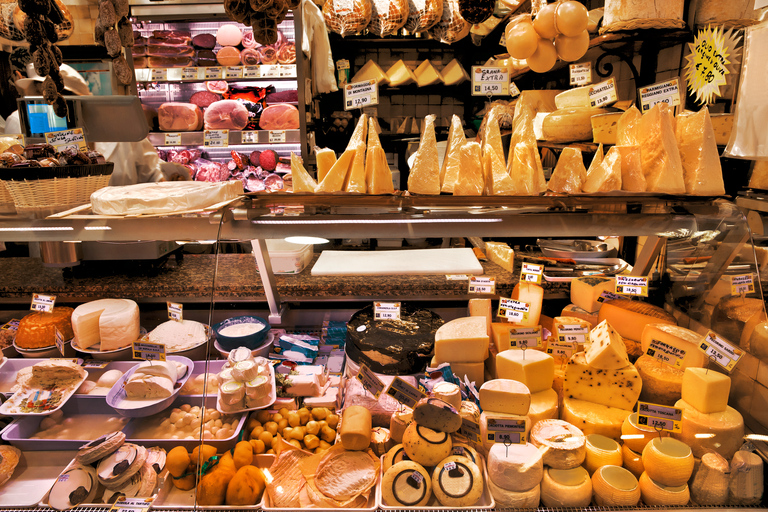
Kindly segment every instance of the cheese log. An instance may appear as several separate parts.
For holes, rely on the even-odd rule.
[[[402,437],[407,427],[413,420],[412,410],[408,408],[401,411],[395,411],[392,415],[390,421],[390,438],[396,443],[402,443]]]
[[[583,467],[576,467],[572,469],[564,469],[546,468],[544,472],[541,487],[541,501],[544,506],[552,508],[574,507],[579,508],[587,507],[592,501],[592,485],[589,473]]]
[[[486,318],[486,332],[490,340],[491,334],[492,315],[493,317],[491,299],[470,299],[468,306],[468,313],[470,317],[476,316]]]
[[[729,495],[728,504],[732,506],[754,506],[760,504],[764,489],[763,474],[763,463],[761,457],[755,453],[747,451],[738,451],[733,457],[731,461],[730,468],[731,476],[729,484]]]
[[[464,133],[460,118],[454,114],[451,121],[443,164],[440,174],[441,191],[445,193],[453,193],[454,187],[457,180],[461,163],[460,161],[461,157],[460,152],[462,147],[466,142],[466,137]]]
[[[508,173],[503,160],[503,152],[498,154],[490,144],[484,148],[482,153],[485,184],[485,193],[488,195],[519,195],[516,183]]]
[[[452,59],[441,71],[445,85],[454,86],[470,79],[468,74],[456,59]]]
[[[708,110],[705,106],[696,114],[679,114],[676,119],[676,137],[682,164],[686,193],[692,195],[721,195],[725,193],[721,164],[714,131]]]
[[[576,194],[581,192],[582,185],[586,178],[586,168],[583,162],[583,158],[580,150],[576,148],[566,147],[563,150],[558,160],[552,175],[548,183],[548,190],[559,193],[570,194]]]
[[[365,450],[369,447],[371,438],[372,420],[371,414],[369,410],[362,406],[353,405],[343,410],[341,425],[339,427],[339,437],[343,447],[347,450]]]
[[[637,146],[639,143],[639,137],[637,132],[639,122],[642,116],[639,110],[633,105],[622,114],[617,123],[617,139],[616,144],[620,146]]]
[[[603,405],[583,400],[572,399],[566,396],[563,399],[561,419],[569,422],[581,429],[586,434],[597,433],[618,440],[621,435],[621,426],[631,411]]]
[[[480,144],[474,141],[469,141],[463,145],[460,151],[460,165],[457,180],[454,186],[453,195],[476,196],[482,195],[485,187],[482,164],[482,154]]]
[[[643,383],[640,398],[641,401],[654,403],[662,405],[671,406],[681,398],[681,394],[683,375],[683,370],[678,369],[663,363],[647,355],[643,355],[634,362]]]
[[[419,425],[414,420],[407,428],[403,436],[403,446],[408,457],[412,460],[424,466],[433,466],[449,455],[452,447],[452,442],[450,434],[443,432],[439,432]]]
[[[501,488],[518,492],[529,490],[541,482],[543,475],[543,463],[540,450],[532,444],[528,443],[505,446],[504,444],[498,443],[492,446],[488,453],[487,471],[489,479]]]
[[[393,465],[383,473],[381,486],[383,503],[390,507],[416,507],[425,506],[431,497],[431,478],[428,472],[419,464],[411,461],[402,461]]]
[[[676,486],[667,486],[653,480],[649,477],[647,472],[643,472],[639,479],[639,485],[643,502],[646,506],[682,506],[687,505],[690,499],[690,495],[688,485],[684,484]]]
[[[684,194],[686,190],[683,175],[683,169],[674,129],[674,120],[668,104],[662,102],[657,104],[641,117],[638,126],[638,141],[641,151],[641,164],[649,192],[675,194]]]
[[[673,406],[684,410],[681,425],[681,432],[672,434],[672,436],[690,446],[695,457],[700,457],[709,452],[717,452],[728,460],[739,449],[743,442],[744,430],[744,423],[742,415],[732,407],[727,407],[725,411],[707,414],[700,412],[681,399]],[[710,438],[707,434],[713,434]]]
[[[673,315],[658,307],[644,302],[622,299],[606,300],[601,307],[598,316],[599,321],[607,320],[615,328],[625,341],[629,357],[639,357],[641,353],[640,341],[644,327],[651,323],[662,323],[676,325],[676,321]]]
[[[545,419],[534,424],[530,432],[531,443],[538,447],[542,453],[543,464],[556,469],[570,469],[578,467],[584,462],[586,455],[586,438],[579,428],[563,420],[555,419]]]
[[[597,325],[590,333],[590,344],[586,347],[585,354],[585,358],[588,365],[597,369],[610,370],[614,370],[623,368],[630,364],[625,345],[622,338],[613,328],[608,322],[604,320]]]
[[[604,436],[599,434],[590,434],[586,436],[586,457],[583,465],[591,476],[599,467],[607,465],[613,465],[620,466],[624,463],[619,443],[613,439]]]
[[[495,263],[510,272],[514,272],[514,250],[505,243],[495,242],[486,242],[486,250],[485,248],[486,255],[491,262]]]
[[[525,282],[518,282],[514,287],[512,292],[510,298],[528,304],[528,319],[521,322],[512,322],[510,323],[526,326],[535,326],[539,325],[543,299],[543,288],[535,283]]]
[[[582,186],[582,192],[589,193],[608,192],[622,189],[621,158],[621,153],[613,147],[610,148],[608,152],[600,162],[595,165],[590,165],[587,173],[587,177]]]
[[[724,411],[727,407],[731,380],[727,375],[703,368],[687,368],[683,374],[681,398],[699,412],[706,414]]]
[[[482,444],[485,451],[487,452],[496,444],[504,444],[502,443],[497,443],[494,438],[494,432],[506,432],[499,429],[509,424],[523,425],[523,430],[520,434],[520,442],[524,443],[528,442],[531,425],[530,418],[527,416],[514,415],[487,411],[483,411],[480,416],[480,425]]]
[[[694,458],[690,447],[677,439],[666,437],[658,437],[652,439],[647,443],[642,452],[643,465],[648,476],[658,483],[668,486],[678,486],[686,484],[692,474],[694,465]]]
[[[496,362],[498,378],[515,380],[524,383],[533,394],[551,388],[554,376],[554,359],[549,355],[540,351],[530,350],[510,349],[499,353],[496,357]]]
[[[576,306],[588,312],[598,311],[602,305],[601,294],[605,292],[613,293],[615,290],[615,278],[596,276],[581,276],[573,279],[570,284],[570,298],[572,303]]]
[[[100,351],[106,351],[115,350],[126,347],[139,338],[139,307],[134,301],[126,299],[102,299],[83,304],[74,309],[71,315],[72,328],[77,345],[81,348],[88,348],[100,343]]]
[[[571,317],[578,318],[585,321],[589,323],[591,328],[599,323],[598,312],[590,312],[583,309],[579,307],[574,304],[569,304],[562,310],[561,315],[563,317]]]
[[[616,150],[619,151],[621,158],[622,190],[633,192],[645,192],[647,189],[647,183],[641,167],[641,156],[639,146],[615,146]]]
[[[421,399],[414,407],[413,414],[413,421],[417,424],[438,432],[445,432],[452,433],[458,431],[461,426],[461,418],[457,409],[448,403],[437,398],[428,398]]]
[[[414,159],[414,163],[410,170],[408,181],[408,191],[412,193],[431,195],[439,195],[441,187],[440,184],[440,170],[434,124],[435,119],[435,115],[429,115],[425,117],[425,124],[418,150]]]
[[[435,398],[439,399],[449,404],[457,410],[457,414],[461,406],[461,393],[459,385],[455,384],[452,382],[440,382],[433,387],[432,394]]]
[[[386,71],[387,78],[391,87],[400,87],[406,85],[412,84],[417,82],[416,76],[413,72],[402,60],[398,60]]]
[[[557,393],[554,389],[548,389],[546,390],[531,394],[531,403],[528,413],[532,426],[541,420],[554,419],[559,418],[559,397]]]
[[[627,469],[638,479],[643,474],[644,470],[642,459],[642,455],[628,448],[627,444],[622,444],[622,453],[623,467]]]
[[[674,325],[666,324],[647,324],[643,330],[640,341],[643,354],[648,354],[648,350],[652,348],[655,354],[659,352],[669,355],[672,363],[680,362],[672,365],[681,370],[690,367],[702,367],[707,365],[707,357],[698,347],[699,342],[703,339],[702,335],[688,329]]]
[[[455,319],[440,326],[435,334],[435,357],[440,362],[483,362],[488,356],[489,337],[487,333],[487,327],[486,318],[478,316],[473,316]]]
[[[291,156],[291,174],[293,187],[293,191],[297,193],[314,193],[317,187],[317,183],[309,174],[304,167],[299,157],[297,157],[292,151]]]
[[[621,427],[621,439],[624,445],[633,451],[640,454],[651,439],[659,437],[668,437],[670,434],[666,431],[662,431],[658,432],[653,428],[643,425],[637,423],[638,416],[637,412],[633,412],[632,414],[628,415]]]
[[[353,83],[362,81],[375,80],[379,87],[389,84],[389,80],[386,74],[380,66],[373,60],[369,59],[357,73],[353,77],[350,82]]]
[[[593,499],[596,505],[603,507],[635,507],[638,503],[641,496],[638,481],[631,472],[621,466],[609,465],[599,468],[592,476]]]
[[[704,454],[698,467],[695,471],[692,483],[690,485],[690,491],[693,502],[700,506],[723,506],[727,504],[728,500],[728,491],[730,476],[730,466],[727,460],[717,453],[712,452]]]
[[[323,148],[316,151],[315,156],[316,160],[317,176],[318,182],[321,182],[333,166],[337,160],[335,152],[329,148]]]
[[[528,388],[522,383],[518,381],[507,379],[495,379],[486,382],[479,388],[479,395],[480,405],[483,410],[524,416],[528,414],[531,401],[531,394]]]
[[[534,509],[538,507],[540,499],[540,485],[536,485],[531,489],[519,492],[501,488],[489,479],[487,482],[490,492],[493,497],[497,507],[507,509]]]
[[[623,409],[628,411],[632,410],[640,395],[642,382],[636,369],[632,364],[617,370],[603,370],[594,368],[587,364],[583,351],[573,355],[566,367],[564,383],[564,397],[574,399],[591,401],[605,406]]]
[[[469,507],[476,504],[481,497],[484,489],[482,472],[476,464],[462,456],[449,456],[438,463],[432,474],[432,492],[442,506],[454,508]]]
[[[356,156],[356,149],[347,149],[333,165],[326,175],[320,182],[314,192],[338,192],[342,190],[349,171]]]

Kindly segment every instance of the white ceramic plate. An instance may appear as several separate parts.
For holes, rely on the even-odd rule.
[[[167,356],[165,361],[173,361],[185,364],[187,369],[184,375],[175,384],[173,393],[169,397],[154,399],[131,399],[126,396],[124,389],[124,385],[137,369],[140,364],[137,364],[123,375],[110,390],[106,398],[107,404],[114,409],[121,415],[131,417],[142,417],[149,416],[163,410],[172,404],[183,386],[190,377],[194,368],[194,363],[190,359],[180,356]]]
[[[60,409],[71,398],[82,383],[87,379],[88,373],[85,371],[85,375],[80,379],[66,388],[56,388],[52,390],[34,389],[23,389],[15,393],[4,403],[0,407],[0,414],[11,416],[47,416]],[[44,400],[53,393],[62,393],[59,401],[54,408],[38,412],[23,412],[19,410],[21,403],[30,398],[37,400]]]

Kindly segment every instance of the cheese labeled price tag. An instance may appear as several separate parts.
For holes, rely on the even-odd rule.
[[[132,349],[133,359],[152,361],[152,360],[165,361],[166,359],[165,345],[157,343],[135,341],[132,345]]]
[[[386,385],[379,379],[377,375],[364,364],[361,364],[359,372],[356,376],[366,390],[374,396],[377,401],[379,399],[381,394],[386,387]]]
[[[168,318],[174,320],[178,322],[183,322],[183,304],[172,302],[167,302],[167,306]]]
[[[624,298],[622,296],[611,292],[605,291],[601,293],[601,295],[596,300],[601,303],[602,303],[608,300],[612,300]]]
[[[569,64],[570,79],[569,84],[575,86],[584,86],[592,83],[592,75],[591,62],[582,62],[584,63]]]
[[[151,68],[151,81],[167,81],[168,77],[167,68]]]
[[[224,77],[227,79],[238,79],[243,77],[243,66],[227,66],[224,71]]]
[[[229,136],[229,132],[228,128],[223,130],[204,130],[204,147],[228,147]]]
[[[372,79],[366,81],[347,83],[344,87],[344,102],[345,110],[368,107],[378,104],[378,85],[376,81]]]
[[[681,432],[682,409],[645,402],[638,402],[638,425],[642,425],[650,427],[658,431]]]
[[[177,146],[181,145],[181,133],[164,133],[164,145],[169,146]]]
[[[510,347],[515,348],[531,348],[536,347],[543,348],[543,344],[542,329],[540,325],[535,327],[526,327],[510,328],[509,333]]]
[[[468,418],[462,417],[462,424],[458,432],[472,442],[478,443],[481,442],[481,432],[479,424],[475,422]],[[454,455],[464,455],[462,454],[458,454],[454,452]],[[454,447],[454,451],[455,450],[461,447]]]
[[[743,355],[744,351],[735,347],[712,331],[709,331],[699,346],[699,349],[703,351],[707,356],[729,372],[732,371]]]
[[[181,80],[194,80],[198,79],[198,67],[184,67],[181,71]]]
[[[624,276],[616,276],[616,293],[622,295],[633,295],[647,297],[648,295],[648,277]]]
[[[542,277],[544,266],[542,265],[527,263],[523,262],[521,270],[521,280],[527,282],[532,282],[537,284],[541,284]]]
[[[680,95],[679,79],[675,78],[670,80],[656,83],[646,87],[637,88],[640,94],[641,110],[642,114],[648,111],[658,103],[666,103],[671,107],[677,106],[681,104]]]
[[[674,347],[660,340],[652,339],[645,354],[667,365],[677,368],[682,368],[682,362],[686,354],[685,350]]]
[[[491,277],[480,277],[470,276],[469,281],[468,293],[473,294],[495,294],[495,278]]]
[[[254,131],[241,131],[241,144],[251,144],[258,143],[258,133],[260,132]]]
[[[472,96],[506,96],[510,95],[510,82],[509,73],[506,68],[478,66],[472,66],[472,73],[471,77],[472,83]]]
[[[558,341],[562,343],[579,344],[585,344],[587,341],[586,337],[589,333],[589,329],[579,324],[558,324],[556,327]]]
[[[557,341],[555,341],[550,338],[547,343],[546,353],[551,355],[555,358],[563,358],[570,359],[574,352],[574,344],[572,343]]]
[[[222,67],[206,67],[204,75],[206,80],[213,80],[222,78],[223,71]]]
[[[154,498],[128,498],[124,496],[120,496],[108,511],[111,512],[146,512],[151,508]]]
[[[4,330],[17,331],[19,325],[20,319],[12,319],[1,326],[0,325],[0,330]]]
[[[53,146],[59,152],[72,148],[81,151],[86,151],[88,150],[83,130],[82,128],[74,128],[74,129],[52,132],[48,132],[44,134],[47,143]]]
[[[269,143],[273,144],[284,143],[286,142],[286,132],[283,130],[278,130],[274,131],[269,131]]]
[[[55,344],[58,350],[63,357],[65,354],[64,340],[63,335],[58,328],[54,327],[54,334]]]
[[[385,393],[390,396],[403,405],[412,408],[415,406],[418,401],[426,396],[423,392],[407,383],[399,377],[395,377]]]
[[[374,320],[400,320],[401,312],[401,302],[374,302]]]
[[[738,275],[730,276],[731,282],[731,295],[736,296],[749,293],[755,293],[754,279],[752,274],[748,274],[746,275]]]
[[[529,316],[530,305],[528,303],[507,298],[501,297],[499,303],[498,316],[506,317],[508,319],[512,322],[520,323],[528,320]]]
[[[260,70],[262,78],[279,78],[280,72],[279,65],[261,65],[261,70]]]
[[[56,295],[50,295],[33,293],[30,309],[33,311],[51,313],[53,310],[56,298]]]
[[[446,275],[446,279],[450,281],[465,281],[469,279],[469,276],[465,274],[462,274],[458,275]]]
[[[594,108],[608,106],[614,104],[618,99],[615,78],[612,77],[608,80],[597,84],[589,88],[588,92],[590,101],[590,106]]]
[[[106,361],[91,359],[87,359],[83,361],[81,366],[86,369],[102,369],[109,365],[111,361]]]
[[[256,65],[252,65],[250,66],[244,66],[243,73],[243,78],[260,78],[261,74],[260,70],[260,66]]]
[[[526,442],[525,431],[525,420],[499,419],[488,419],[487,430],[487,440],[495,443],[514,444],[522,444]]]

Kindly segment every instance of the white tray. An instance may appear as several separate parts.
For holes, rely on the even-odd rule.
[[[191,375],[194,368],[194,363],[190,359],[180,356],[167,356],[166,360],[182,363],[187,366],[187,370],[181,379],[177,380],[173,393],[169,397],[157,399],[128,399],[124,390],[124,385],[137,369],[140,364],[137,364],[123,375],[115,384],[108,393],[106,398],[107,404],[118,412],[119,414],[130,417],[143,417],[152,415],[165,409],[173,403],[183,386]]]
[[[312,276],[397,275],[470,274],[475,275],[483,274],[483,268],[470,248],[456,248],[452,249],[418,249],[383,251],[322,251],[311,271]]]
[[[75,393],[78,388],[87,378],[88,375],[86,371],[84,376],[69,387],[67,391],[62,393],[62,398],[55,408],[42,412],[14,412],[13,408],[18,407],[20,402],[26,398],[38,392],[44,393],[48,392],[40,389],[23,389],[15,393],[0,406],[0,414],[10,416],[47,416],[62,408],[66,403]]]
[[[270,371],[271,389],[269,393],[260,405],[256,407],[226,411],[221,408],[220,403],[220,387],[217,392],[216,409],[223,414],[235,414],[267,408],[275,403],[276,399],[276,387],[274,369],[270,363],[268,366]]]
[[[76,455],[76,451],[58,451],[24,451],[11,479],[0,487],[0,503],[21,507],[36,507],[44,498],[60,474],[69,464]]]
[[[12,396],[11,388],[16,384],[16,378],[18,371],[24,368],[32,366],[38,363],[48,361],[48,358],[22,358],[14,357],[12,358],[7,358],[4,364],[0,365],[0,393],[7,396]],[[77,359],[78,364],[82,365],[83,359]]]
[[[83,348],[78,345],[75,338],[73,338],[71,344],[72,348],[79,353],[87,354],[91,358],[98,360],[110,361],[117,360],[130,360],[132,357],[132,344],[118,349],[107,351],[103,351],[91,347]],[[147,335],[147,331],[144,327],[140,327],[140,331],[139,338]],[[100,342],[92,347],[100,347]]]

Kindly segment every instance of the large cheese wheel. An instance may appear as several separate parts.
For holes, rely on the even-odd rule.
[[[595,471],[592,477],[592,484],[594,501],[596,505],[603,507],[635,507],[640,500],[641,494],[637,480],[631,472],[624,468],[619,466],[608,465],[602,467]]]
[[[690,495],[688,485],[684,484],[676,486],[667,486],[653,480],[649,477],[647,472],[643,472],[639,479],[639,485],[641,492],[642,499],[645,505],[652,506],[680,506],[687,505],[690,499]]]
[[[545,116],[542,125],[542,130],[544,139],[554,142],[569,142],[587,140],[592,140],[592,132],[591,117],[595,115],[608,113],[608,110],[597,108],[578,108],[573,108],[559,109]]]
[[[675,487],[686,484],[692,474],[694,465],[694,458],[690,447],[684,443],[674,438],[654,438],[644,448],[642,454],[643,464],[645,471],[651,479],[662,485]]]
[[[597,434],[590,434],[586,436],[586,456],[584,466],[591,476],[600,467],[609,465],[622,466],[623,460],[620,444],[613,439]]]
[[[566,396],[563,400],[563,405],[561,417],[564,420],[578,427],[586,434],[590,434],[594,433],[618,440],[621,436],[621,426],[631,411],[589,402],[583,400],[571,399]]]
[[[743,443],[744,429],[744,423],[742,415],[730,406],[721,412],[705,414],[698,411],[681,399],[675,403],[675,407],[683,409],[683,413],[680,432],[672,433],[673,437],[682,441],[690,447],[695,457],[700,457],[709,452],[716,452],[728,459],[732,458]]]
[[[343,447],[347,450],[366,450],[370,444],[372,424],[372,417],[370,412],[366,407],[353,405],[344,409],[341,424],[339,428],[339,436]]]
[[[480,456],[476,450],[467,444],[454,442],[451,452],[452,456],[456,456],[465,457],[482,468],[483,462]]]
[[[656,306],[643,302],[626,299],[615,299],[604,302],[598,314],[599,321],[607,320],[617,330],[624,340],[630,357],[639,357],[641,353],[640,341],[645,325],[662,323],[675,325],[676,321],[673,315]]]
[[[625,443],[622,447],[622,454],[623,466],[627,469],[638,479],[644,471],[642,460],[642,455],[628,448],[628,447]]]
[[[386,506],[395,507],[401,506],[406,507],[414,507],[425,506],[431,497],[431,478],[428,472],[419,464],[411,461],[402,461],[387,469],[382,478],[381,488],[383,501]]]
[[[422,399],[414,406],[413,415],[413,421],[418,424],[439,432],[446,432],[450,433],[458,431],[462,423],[461,417],[457,409],[450,404],[438,398],[427,397]]]
[[[571,469],[559,469],[547,468],[544,472],[541,488],[541,500],[544,506],[553,508],[566,507],[584,508],[588,506],[592,499],[592,483],[588,473],[584,468],[579,466]]]
[[[658,432],[654,429],[645,425],[638,425],[637,420],[639,415],[635,412],[628,416],[623,423],[621,429],[621,439],[624,445],[633,451],[638,453],[642,452],[648,442],[652,439],[658,437],[668,437],[670,432],[664,431]]]
[[[452,440],[450,434],[443,432],[439,432],[419,425],[414,421],[407,428],[403,436],[403,445],[408,458],[425,466],[433,466],[449,455],[452,447]]]
[[[655,352],[672,353],[671,363],[679,362],[675,367],[682,370],[688,367],[702,367],[707,365],[707,356],[698,347],[699,342],[703,339],[702,335],[685,328],[669,324],[647,324],[644,328],[640,339],[643,354],[648,354],[649,348]]]
[[[540,499],[540,486],[538,484],[531,489],[524,491],[513,491],[501,488],[489,479],[487,483],[490,491],[495,501],[497,508],[510,509],[529,509],[538,507]]]
[[[489,479],[503,489],[520,492],[528,490],[539,484],[543,475],[543,465],[541,451],[531,443],[510,445],[506,446],[498,443],[493,445],[489,451],[487,466]]]
[[[449,456],[437,464],[432,473],[432,491],[437,499],[443,506],[452,508],[471,507],[481,498],[484,488],[482,472],[476,464],[462,456]]]
[[[582,431],[575,426],[565,421],[557,419],[547,419],[535,423],[530,433],[531,443],[538,447],[542,453],[543,463],[551,468],[560,469],[570,469],[580,466],[586,457],[586,439]]]
[[[739,344],[744,329],[748,321],[756,314],[764,312],[764,303],[761,299],[751,298],[743,298],[739,296],[726,296],[721,299],[713,311],[711,329],[734,344]]]
[[[634,363],[643,383],[639,399],[642,401],[668,406],[672,405],[681,398],[683,375],[683,370],[668,365],[648,355],[643,355]]]

